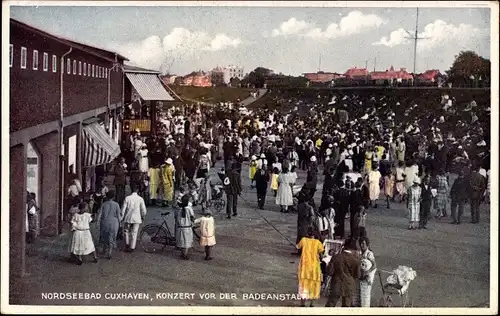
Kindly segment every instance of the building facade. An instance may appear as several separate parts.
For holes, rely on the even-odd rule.
[[[226,67],[218,67],[214,68],[211,72],[212,80],[213,85],[228,85],[233,77],[241,80],[245,77],[244,68],[237,66],[231,65]]]
[[[325,83],[330,82],[339,78],[342,78],[343,76],[342,74],[327,72],[318,72],[316,73],[304,73],[304,77],[313,83]]]
[[[121,153],[118,144],[120,133],[117,125],[123,103],[123,62],[127,59],[115,53],[71,41],[48,33],[12,19],[10,24],[9,67],[10,98],[9,102],[10,114],[10,272],[13,277],[25,275],[25,249],[26,213],[27,192],[35,193],[40,212],[40,234],[54,237],[62,232],[68,181],[74,178],[80,178],[84,191],[89,189],[93,168],[104,165]]]
[[[392,65],[388,70],[384,71],[376,71],[370,73],[370,80],[376,84],[385,84],[392,85],[396,83],[401,83],[408,82],[413,80],[413,75],[407,72],[406,68],[401,68],[396,71]]]

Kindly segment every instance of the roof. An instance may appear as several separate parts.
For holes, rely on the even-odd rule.
[[[163,85],[160,80],[158,75],[154,73],[132,72],[126,72],[126,76],[130,82],[142,99],[146,100],[165,101],[174,101],[174,98],[168,93]]]
[[[440,74],[440,71],[438,70],[428,70],[423,73],[417,76],[421,79],[427,80],[431,80],[435,78],[436,76]]]
[[[409,80],[413,79],[413,76],[404,69],[396,70],[391,66],[392,67],[388,70],[384,71],[379,71],[371,72],[370,75],[371,80],[381,80],[400,79]]]
[[[356,67],[348,69],[344,75],[348,77],[366,76],[368,76],[369,73],[367,69],[365,68],[357,68]]]
[[[17,20],[11,18],[9,23],[14,23],[21,27],[30,31],[49,38],[72,47],[78,48],[83,51],[114,62],[114,56],[124,60],[129,60],[127,58],[115,52],[96,47],[81,43],[65,38],[61,36],[57,36],[24,23]]]
[[[155,70],[152,70],[135,66],[125,64],[124,67],[124,71],[130,73],[143,73],[156,74],[160,74],[160,72]]]

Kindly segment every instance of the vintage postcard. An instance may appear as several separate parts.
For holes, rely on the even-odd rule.
[[[2,313],[152,314],[429,314],[498,314],[498,1],[452,2],[214,1],[6,1],[2,2]]]

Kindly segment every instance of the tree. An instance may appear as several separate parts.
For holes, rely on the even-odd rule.
[[[269,77],[273,76],[273,71],[269,69],[262,67],[258,67],[251,72],[242,80],[242,84],[244,85],[249,84],[256,87],[257,88],[262,88],[265,82]]]
[[[455,55],[455,60],[450,68],[447,72],[449,82],[451,82],[455,85],[459,85],[463,84],[468,85],[474,82],[480,78],[483,80],[489,80],[491,73],[491,61],[480,56],[474,51],[461,51],[456,57]]]
[[[235,77],[234,77],[230,79],[230,83],[229,83],[231,87],[238,87],[240,85],[241,81],[239,78]]]

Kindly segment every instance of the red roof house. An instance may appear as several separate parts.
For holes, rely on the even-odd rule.
[[[364,78],[368,77],[369,73],[367,69],[365,68],[359,68],[355,67],[347,70],[344,76],[349,79],[355,79]]]
[[[436,79],[440,74],[440,72],[441,71],[433,69],[435,70],[428,70],[421,74],[417,76],[417,79],[421,81],[428,81],[432,82],[436,81]]]
[[[379,71],[371,72],[370,75],[371,80],[412,80],[413,76],[409,73],[407,72],[405,68],[402,68],[398,70],[394,70],[394,66],[391,66],[389,70],[383,71]]]

